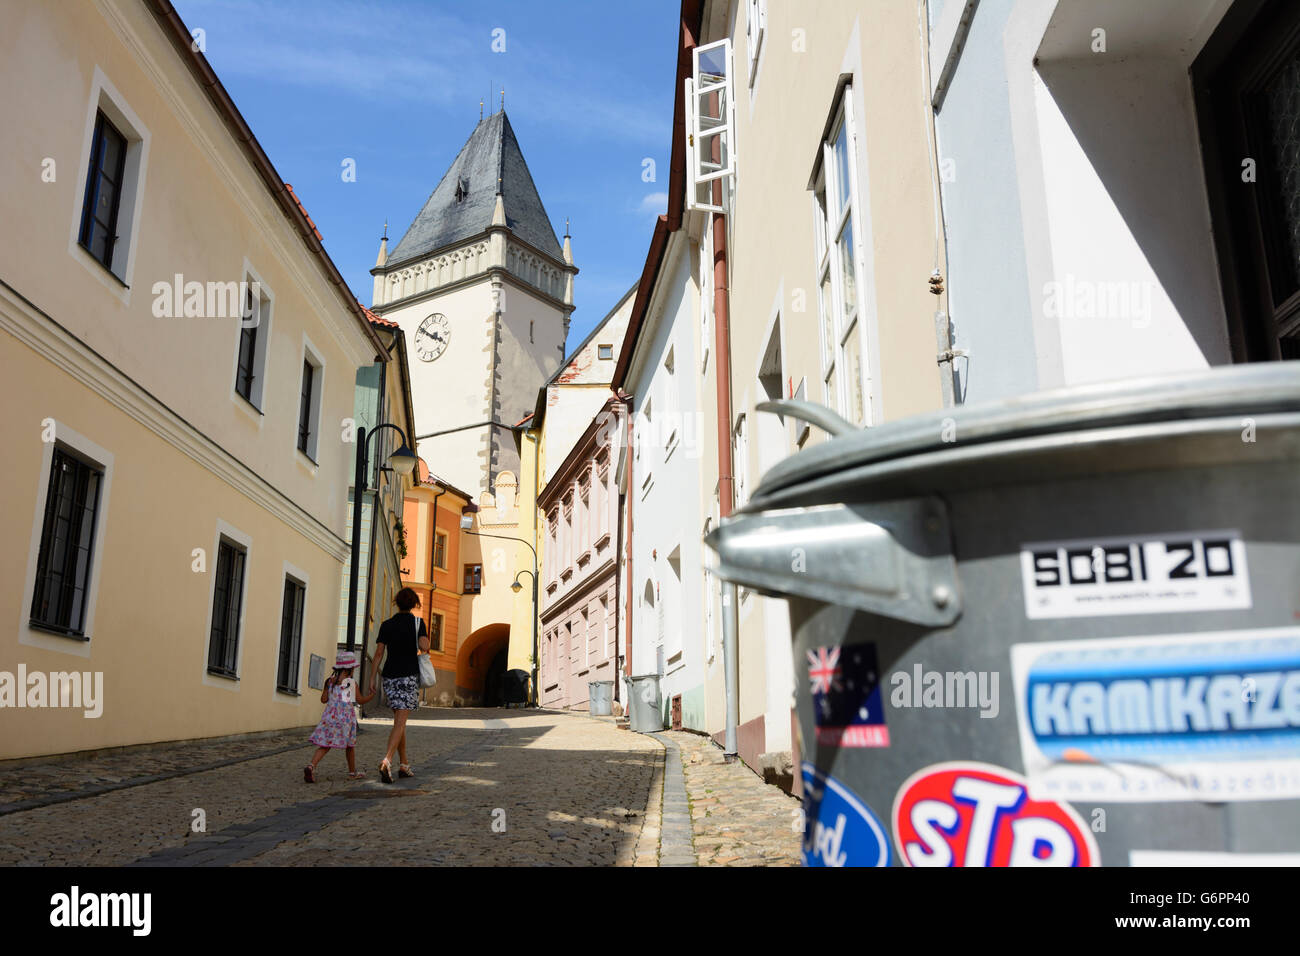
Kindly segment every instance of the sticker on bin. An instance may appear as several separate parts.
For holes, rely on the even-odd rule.
[[[1283,799],[1300,797],[1300,628],[1276,628],[1247,631],[1116,638],[1012,645],[1011,658],[1023,762],[1035,797],[1118,802],[1194,801],[1214,802]]]
[[[1100,866],[1100,853],[1089,829],[1069,804],[1032,798],[1024,777],[1000,767],[974,762],[950,762],[927,767],[908,778],[900,788],[893,804],[892,821],[894,836],[904,864],[916,867],[1048,866],[1059,867]]]
[[[820,772],[812,763],[802,762],[801,769],[804,790],[803,803],[805,832],[802,847],[803,864],[810,867],[882,867],[889,865],[890,847],[883,825],[873,812],[857,796],[835,779]]]
[[[806,653],[817,740],[819,745],[850,748],[889,747],[889,740],[880,688],[875,645],[862,644],[839,647],[819,647]]]
[[[1244,541],[1236,530],[1125,538],[1085,539],[1024,544],[1020,555],[1027,618],[1033,619],[1201,611],[1252,607]]]

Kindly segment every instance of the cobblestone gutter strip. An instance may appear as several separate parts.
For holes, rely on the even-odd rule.
[[[225,866],[253,859],[287,841],[296,840],[320,830],[357,810],[351,799],[377,791],[386,791],[385,796],[397,796],[402,791],[422,792],[417,784],[420,779],[451,771],[455,767],[480,759],[496,747],[505,733],[503,721],[484,721],[487,733],[413,768],[418,775],[414,778],[395,778],[392,785],[369,779],[353,789],[316,800],[281,808],[268,816],[231,826],[180,845],[155,852],[136,861],[132,866]]]
[[[117,791],[208,771],[301,749],[309,745],[299,735],[295,734],[295,742],[287,745],[202,764],[189,766],[154,774],[142,775],[68,791],[48,793],[38,797],[0,804],[0,816],[93,797]],[[21,770],[13,770],[12,773],[21,774]]]
[[[660,866],[697,866],[694,844],[690,806],[685,783],[680,748],[671,738],[656,733],[651,735],[665,746],[663,781],[662,825],[659,862]]]
[[[655,763],[649,788],[643,825],[636,841],[631,861],[625,858],[619,862],[630,863],[634,866],[658,866],[661,832],[661,817],[666,747],[657,751],[654,756]]]

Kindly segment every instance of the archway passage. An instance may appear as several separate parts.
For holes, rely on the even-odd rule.
[[[502,701],[501,679],[504,675],[510,635],[510,626],[504,623],[494,623],[483,627],[471,633],[462,644],[457,656],[456,696],[459,703],[469,706],[498,706]],[[487,704],[488,695],[495,695],[495,703]]]
[[[488,667],[484,680],[483,705],[487,707],[499,707],[505,705],[504,686],[505,674],[507,667],[507,652],[504,648],[496,653]]]

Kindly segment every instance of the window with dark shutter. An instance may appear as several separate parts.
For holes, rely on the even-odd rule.
[[[93,135],[79,237],[79,243],[100,263],[111,270],[115,248],[128,141],[102,113],[98,111]]]
[[[277,689],[289,693],[296,693],[298,689],[298,676],[302,634],[303,613],[305,598],[305,587],[294,579],[286,577],[283,597],[280,642],[277,675]]]
[[[86,604],[103,472],[55,447],[53,453],[30,618],[33,625],[72,636],[84,636]]]
[[[298,429],[298,439],[297,448],[302,452],[309,455],[311,432],[313,381],[315,370],[314,366],[308,361],[304,361],[300,400],[300,417]]]
[[[241,326],[237,371],[236,392],[248,401],[253,403],[253,389],[256,372],[257,340],[257,325],[254,320],[256,304],[253,300],[251,288],[246,294],[245,311],[245,320]]]
[[[214,592],[208,666],[209,672],[230,677],[237,677],[236,670],[243,582],[246,552],[223,538],[219,545]]]

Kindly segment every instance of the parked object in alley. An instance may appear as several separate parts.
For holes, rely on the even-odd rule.
[[[628,709],[630,730],[642,733],[650,733],[665,729],[661,708],[659,681],[659,675],[655,674],[632,676],[629,680]]]
[[[589,711],[592,716],[612,716],[612,703],[614,682],[611,680],[589,681]]]
[[[1132,865],[1151,852],[1271,854],[1278,863],[1300,860],[1300,644],[1295,583],[1300,577],[1300,510],[1293,495],[1300,456],[1300,365],[1284,364],[1235,368],[1055,391],[920,416],[841,436],[787,460],[769,472],[748,506],[709,537],[724,579],[789,599],[804,779],[818,781],[806,794],[805,861],[872,865]],[[822,813],[828,792],[856,813]],[[892,850],[878,838],[882,823],[892,832]]]

